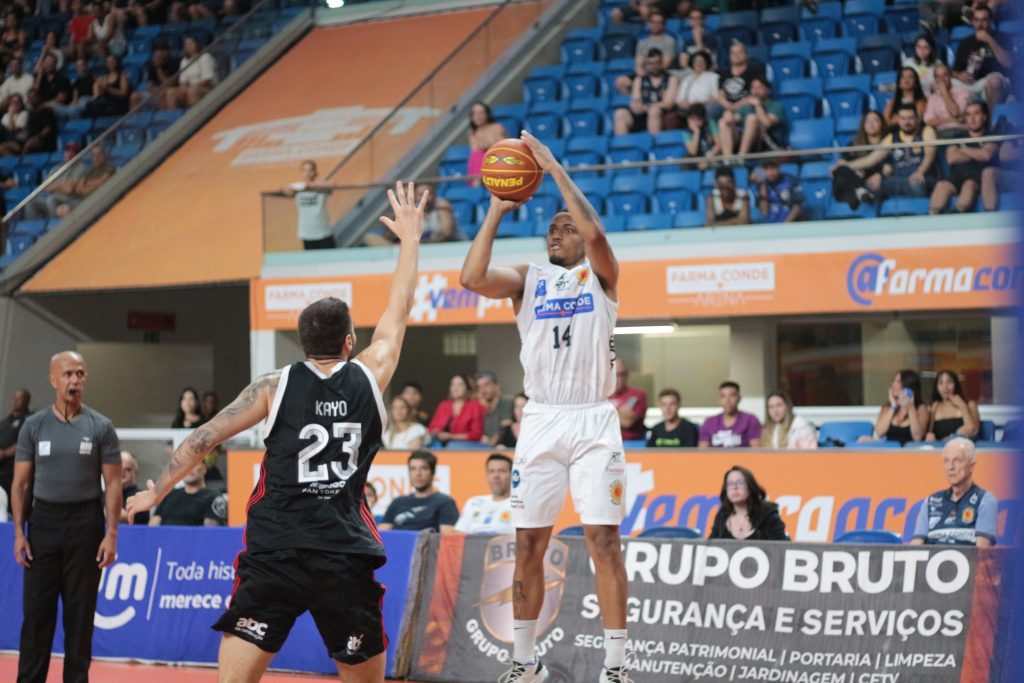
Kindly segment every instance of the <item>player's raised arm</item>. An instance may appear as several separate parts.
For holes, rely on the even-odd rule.
[[[584,239],[587,256],[605,291],[613,300],[617,300],[617,284],[619,272],[618,264],[596,211],[549,149],[529,132],[523,131],[520,137],[530,149],[539,166],[555,180],[574,224],[579,234]]]
[[[147,489],[129,498],[126,504],[129,522],[133,520],[135,514],[152,509],[172,490],[176,483],[182,479],[212,450],[228,439],[255,425],[267,417],[280,377],[280,372],[276,371],[260,377],[249,385],[234,401],[222,410],[208,422],[195,429],[177,448],[155,484],[151,479],[147,483]]]
[[[518,208],[522,203],[501,199],[493,195],[482,225],[471,245],[460,275],[460,285],[482,296],[494,299],[511,298],[516,301],[521,298],[525,286],[526,266],[506,267],[495,267],[490,265],[493,245],[497,229],[504,215]]]
[[[394,219],[383,216],[379,219],[397,236],[400,242],[398,260],[392,277],[388,304],[377,325],[370,344],[356,359],[365,364],[373,374],[379,388],[383,390],[390,382],[397,365],[415,292],[418,270],[419,245],[423,231],[424,207],[429,198],[429,192],[425,193],[417,206],[415,202],[415,186],[411,181],[406,187],[397,182],[395,190],[388,190],[388,198],[395,215]]]

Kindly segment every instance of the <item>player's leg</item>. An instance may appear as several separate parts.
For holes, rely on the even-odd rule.
[[[611,671],[622,669],[625,663],[626,629],[626,611],[628,592],[628,585],[621,545],[620,531],[618,525],[583,525],[590,555],[595,565],[595,582],[605,640],[605,669]]]
[[[516,530],[516,558],[513,581],[513,615],[515,620],[536,620],[539,616],[543,603],[544,595],[544,559],[553,527],[523,528]],[[532,646],[524,659],[517,661],[526,661],[532,657]]]
[[[336,662],[341,683],[382,683],[385,677],[386,653],[383,652],[358,665],[348,665],[340,662]]]
[[[269,665],[275,653],[262,650],[257,646],[238,637],[225,633],[222,638],[218,658],[218,683],[255,683],[259,681]]]

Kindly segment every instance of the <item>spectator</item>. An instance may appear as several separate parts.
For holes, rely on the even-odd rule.
[[[920,441],[925,439],[930,421],[928,407],[921,398],[920,378],[917,372],[905,368],[895,374],[890,386],[887,403],[883,404],[876,419],[873,437],[860,437],[861,441],[882,440],[894,441],[902,444],[912,441]]]
[[[35,80],[35,87],[39,94],[43,106],[66,105],[72,101],[72,87],[70,81],[59,71],[56,57],[52,54],[45,54],[42,58],[40,68]]]
[[[198,0],[188,0],[186,9],[189,21],[200,21],[210,19],[215,19],[218,17],[212,9]]]
[[[427,243],[432,243],[458,241],[463,241],[468,238],[459,230],[451,204],[443,198],[437,196],[433,187],[427,184],[418,184],[416,188],[417,194],[416,202],[422,202],[425,194],[429,192],[424,208],[424,232],[420,241]],[[364,233],[363,242],[364,246],[391,246],[396,244],[395,236],[385,229]]]
[[[373,513],[378,501],[378,495],[375,487],[368,479],[364,485],[364,499],[369,510]]]
[[[87,57],[92,44],[91,29],[94,16],[88,12],[84,0],[70,0],[71,16],[67,26],[68,47],[67,52],[68,57]]]
[[[474,378],[476,383],[478,398],[485,410],[483,436],[482,440],[490,445],[495,445],[503,428],[511,424],[513,419],[513,404],[512,397],[502,394],[500,385],[494,372],[488,371],[482,371],[475,374]]]
[[[967,399],[958,376],[954,371],[946,369],[939,371],[936,378],[930,417],[931,421],[926,439],[930,441],[937,440],[941,441],[956,437],[974,438],[978,435],[980,427],[980,416],[977,404],[974,400]]]
[[[694,7],[690,10],[687,20],[690,30],[690,36],[683,40],[683,46],[678,59],[680,66],[684,68],[693,68],[693,57],[700,52],[708,56],[707,69],[711,66],[710,54],[715,52],[717,48],[717,42],[713,34],[707,30],[704,12],[698,7]]]
[[[56,31],[51,30],[46,32],[44,40],[44,44],[37,60],[34,70],[37,74],[42,71],[43,63],[47,57],[52,56],[55,61],[57,71],[63,70],[65,57],[63,51],[60,47],[59,42],[59,37]]]
[[[308,159],[301,162],[302,180],[285,187],[281,191],[285,196],[294,197],[298,213],[297,226],[297,236],[303,243],[304,250],[334,249],[337,245],[326,205],[327,199],[334,190],[328,185],[317,182],[318,168],[314,160]]]
[[[762,440],[764,447],[772,449],[817,449],[817,435],[814,426],[800,416],[794,413],[792,400],[786,392],[777,389],[766,398],[766,419],[762,432]]]
[[[503,125],[495,121],[490,107],[482,101],[477,101],[471,106],[469,117],[468,143],[470,147],[470,154],[467,169],[467,175],[477,176],[481,174],[484,155],[487,149],[498,141],[507,137],[507,133]],[[476,186],[480,184],[479,178],[474,178],[469,184]]]
[[[935,131],[931,127],[922,125],[916,108],[910,105],[902,105],[897,111],[897,128],[882,140],[883,148],[850,162],[839,161],[854,170],[871,169],[884,162],[882,173],[865,178],[865,185],[871,193],[881,193],[882,197],[904,196],[917,197],[929,196],[937,180],[936,147],[913,146],[894,149],[888,146],[893,144],[936,140]]]
[[[957,145],[946,147],[945,152],[949,171],[948,178],[939,180],[935,185],[930,202],[929,213],[938,214],[944,211],[951,197],[956,195],[955,212],[963,213],[972,211],[981,191],[982,182],[994,182],[994,177],[983,178],[983,171],[993,163],[998,152],[998,143],[961,142]],[[967,124],[967,139],[983,137],[989,135],[989,113],[987,105],[982,100],[967,104],[965,120]],[[989,194],[995,193],[990,189]]]
[[[204,420],[200,412],[200,403],[199,396],[195,389],[187,386],[182,392],[179,398],[179,402],[175,418],[172,422],[171,428],[182,429],[180,428],[190,429],[195,428],[203,424]]]
[[[122,499],[121,523],[129,523],[128,516],[125,506],[127,499],[139,491],[136,481],[139,473],[138,462],[132,453],[126,450],[120,451],[121,461]],[[136,515],[132,524],[145,526],[149,524],[150,514],[147,510]]]
[[[904,67],[899,72],[895,96],[887,102],[883,112],[883,116],[888,124],[894,126],[898,125],[897,116],[897,110],[905,106],[913,106],[922,118],[927,107],[927,99],[915,69]]]
[[[29,203],[26,212],[30,218],[49,218],[54,216],[57,206],[73,201],[74,197],[70,194],[78,180],[85,176],[88,171],[86,164],[82,163],[77,163],[67,167],[54,182],[49,185],[47,194],[38,196]],[[65,144],[63,156],[63,161],[53,166],[48,172],[48,176],[56,174],[74,159],[81,150],[81,144],[72,140]]]
[[[663,421],[655,425],[648,433],[646,447],[685,448],[696,447],[699,439],[699,430],[694,424],[679,415],[681,400],[680,393],[676,389],[666,388],[659,393],[659,406],[662,412]]]
[[[414,450],[422,448],[426,445],[429,435],[426,427],[414,420],[411,407],[407,401],[401,396],[395,396],[391,403],[391,418],[382,439],[383,445],[386,449],[401,450]]]
[[[485,465],[488,486],[491,494],[471,497],[466,502],[455,526],[455,530],[467,534],[486,534],[493,535],[515,533],[511,521],[511,484],[512,460],[505,455],[496,453],[489,456]]]
[[[703,448],[761,447],[761,424],[754,415],[741,411],[737,408],[741,400],[740,386],[734,381],[724,381],[719,388],[719,402],[724,412],[706,419],[700,429],[698,447]]]
[[[766,491],[759,484],[751,471],[739,466],[733,466],[725,475],[720,495],[721,506],[716,514],[709,537],[711,539],[760,540],[784,541],[788,538],[776,504],[767,500]]]
[[[31,396],[27,389],[19,388],[14,391],[11,398],[11,411],[9,415],[0,421],[0,488],[6,493],[8,503],[1,509],[4,513],[8,512],[14,468],[14,460],[16,453],[19,433],[27,417],[31,414],[30,405]]]
[[[450,378],[449,397],[438,405],[428,427],[431,437],[446,445],[450,441],[480,441],[483,435],[484,409],[479,401],[474,400],[471,380],[464,375],[458,374]]]
[[[647,25],[649,34],[637,42],[635,54],[634,76],[622,75],[615,82],[616,90],[621,94],[630,94],[631,90],[635,92],[634,79],[650,73],[651,50],[657,50],[657,56],[661,62],[661,71],[665,72],[670,68],[675,60],[676,50],[676,42],[675,37],[666,32],[666,17],[661,11],[654,11],[649,14]]]
[[[660,132],[663,126],[663,116],[673,108],[675,95],[678,85],[676,77],[665,69],[662,56],[657,48],[652,48],[643,63],[644,74],[633,81],[630,99],[629,108],[617,108],[614,113],[614,135],[621,135],[631,132],[647,131],[653,134]]]
[[[208,421],[214,417],[220,410],[219,398],[215,391],[205,391],[202,397],[201,406],[201,413],[204,421]]]
[[[750,223],[750,208],[748,192],[737,187],[734,173],[730,167],[719,167],[715,173],[715,187],[710,194],[706,202],[706,222],[708,226],[715,227],[745,225]]]
[[[71,198],[56,204],[54,212],[54,217],[63,218],[87,197],[98,189],[116,172],[116,167],[110,162],[105,150],[100,144],[91,149],[91,166],[79,180],[75,181],[70,193]]]
[[[708,119],[705,107],[702,103],[694,103],[688,109],[686,115],[686,124],[689,134],[685,143],[688,156],[709,158],[719,155],[721,150],[719,130],[716,122]],[[704,161],[697,164],[697,168],[702,171],[708,167],[708,163]]]
[[[95,78],[88,67],[88,60],[80,58],[75,61],[75,77],[72,82],[72,105],[76,105],[79,112],[93,98]]]
[[[1021,141],[1017,139],[1004,142],[1000,145],[997,164],[985,168],[982,173],[981,192],[984,211],[995,211],[999,209],[999,200],[1001,192],[1019,192],[1024,185],[1019,167],[1021,148]]]
[[[421,408],[423,397],[422,387],[416,382],[412,381],[408,381],[402,387],[399,395],[403,397],[410,406],[414,419],[425,426],[429,423],[430,415]]]
[[[780,102],[771,99],[771,88],[764,76],[753,76],[750,81],[750,94],[738,102],[738,107],[732,111],[724,112],[719,124],[723,156],[731,156],[735,150],[735,141],[741,129],[742,133],[738,151],[740,155],[767,150],[779,150],[785,148],[787,123],[785,106]]]
[[[951,70],[943,62],[935,65],[932,91],[928,98],[924,116],[925,123],[935,129],[938,139],[949,139],[962,136],[966,130],[965,121],[966,108],[972,98],[970,90],[951,78]]]
[[[719,88],[717,101],[707,105],[708,117],[713,120],[720,120],[725,112],[734,112],[745,104],[744,100],[751,94],[751,83],[754,78],[765,79],[763,68],[751,62],[746,46],[740,42],[733,42],[729,49],[730,65],[719,73]]]
[[[851,151],[843,153],[841,160],[831,167],[831,173],[833,180],[833,197],[838,201],[847,202],[853,210],[857,210],[862,202],[872,202],[876,199],[865,184],[869,183],[876,188],[880,184],[885,162],[883,158],[870,165],[856,168],[850,163],[873,153],[868,151]],[[881,114],[873,109],[863,115],[858,132],[851,143],[854,146],[879,146],[884,138],[885,125]]]
[[[922,34],[916,38],[913,49],[913,55],[902,57],[902,67],[913,69],[918,77],[921,86],[924,92],[929,92],[933,83],[934,69],[941,64],[946,65],[943,61],[937,59],[934,40],[930,34]]]
[[[27,137],[19,152],[23,155],[38,152],[52,152],[56,150],[57,132],[57,117],[51,108],[41,106],[38,90],[30,89],[26,100],[30,110],[27,126]]]
[[[184,486],[173,489],[154,511],[149,521],[149,526],[225,526],[227,522],[227,501],[225,496],[207,488],[205,479],[207,468],[205,464],[199,463],[183,479]]]
[[[125,39],[118,16],[113,10],[112,0],[101,0],[97,6],[96,14],[90,25],[90,40],[93,51],[97,57],[104,58],[110,54],[123,54],[125,46]]]
[[[413,493],[393,499],[386,511],[382,523],[378,526],[382,530],[398,530],[421,531],[427,529],[442,532],[452,532],[459,517],[459,512],[455,501],[449,496],[438,491],[433,484],[437,462],[436,457],[428,451],[416,450],[408,457],[408,471]]]
[[[26,35],[21,25],[18,12],[9,8],[4,14],[4,24],[3,31],[0,35],[0,63],[6,64],[15,58],[22,55],[26,46]]]
[[[671,122],[665,128],[680,128],[679,121],[686,121],[689,109],[699,104],[703,112],[705,105],[716,100],[719,87],[719,75],[710,69],[711,61],[710,54],[705,51],[695,52],[690,62],[693,68],[680,81],[674,97],[674,104],[675,108],[671,113]]]
[[[129,0],[129,4],[125,11],[127,16],[131,18],[137,26],[141,26],[151,24],[160,24],[165,23],[168,19],[168,0],[149,0],[145,2],[141,0]]]
[[[796,177],[781,172],[779,162],[775,159],[767,159],[763,164],[763,171],[755,170],[751,177],[751,182],[757,186],[758,208],[762,215],[762,223],[788,223],[803,219],[803,204],[805,200],[802,187]]]
[[[948,489],[937,491],[924,500],[919,511],[911,545],[933,544],[940,545],[975,545],[979,547],[991,547],[997,543],[997,519],[998,501],[993,494],[979,487],[973,480],[976,457],[975,445],[968,439],[960,437],[947,441],[942,450],[943,468],[946,480],[951,485]]]
[[[664,16],[673,15],[680,18],[685,18],[692,6],[691,0],[628,0],[628,2],[615,6],[610,14],[611,22],[619,24],[629,22],[640,21],[647,22],[652,13],[660,11]]]
[[[165,89],[163,107],[167,109],[192,107],[214,87],[218,81],[216,61],[210,52],[201,52],[201,47],[196,37],[186,34],[183,45],[183,52],[176,86]]]
[[[8,141],[0,144],[0,154],[7,156],[18,153],[27,138],[27,132],[28,114],[21,96],[15,93],[7,101],[7,109],[0,121]]]
[[[114,55],[108,55],[105,61],[107,72],[95,79],[93,89],[93,99],[82,109],[86,116],[94,117],[105,116],[120,116],[127,113],[130,103],[131,87],[126,73],[123,68],[121,59]]]
[[[146,66],[146,81],[149,93],[153,92],[166,85],[173,85],[177,66],[172,60],[168,43],[162,39],[157,39],[153,44],[152,56]],[[138,106],[146,98],[147,93],[140,91],[132,92],[131,103],[132,108]]]
[[[511,423],[503,427],[498,437],[496,445],[499,448],[507,448],[514,449],[517,444],[520,432],[524,409],[528,401],[528,397],[522,393],[514,395],[513,402],[513,415]]]
[[[11,60],[9,68],[9,74],[0,86],[0,106],[6,111],[7,104],[11,96],[16,94],[22,97],[23,101],[27,99],[28,92],[32,89],[35,81],[32,75],[24,72],[23,67],[23,60],[19,57]]]
[[[623,441],[634,441],[644,439],[646,432],[643,422],[648,406],[648,399],[646,391],[628,386],[629,371],[624,361],[619,357],[615,362],[615,388],[609,399],[617,412]]]
[[[986,99],[990,110],[1003,101],[1010,88],[1010,84],[1006,74],[1012,70],[1014,64],[1012,52],[1002,46],[1010,44],[1008,38],[997,32],[992,31],[992,10],[983,4],[974,8],[971,23],[975,31],[974,35],[965,37],[960,41],[953,64],[953,78],[970,88],[973,94]]]

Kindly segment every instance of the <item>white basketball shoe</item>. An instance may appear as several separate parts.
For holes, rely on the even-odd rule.
[[[535,661],[525,664],[513,661],[509,670],[507,671],[498,679],[498,683],[545,683],[549,678],[549,672],[537,658]]]

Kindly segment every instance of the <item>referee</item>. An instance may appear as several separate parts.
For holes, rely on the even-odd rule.
[[[114,563],[121,503],[121,459],[118,439],[110,420],[82,404],[87,375],[84,359],[75,352],[62,352],[52,357],[48,375],[55,392],[55,404],[29,417],[19,435],[12,491],[12,505],[15,531],[14,554],[17,562],[24,567],[23,620],[20,641],[18,683],[42,683],[46,680],[56,623],[58,597],[62,600],[65,656],[63,683],[87,683],[92,649],[93,623],[101,570]],[[105,482],[105,494],[101,491],[100,474]],[[28,536],[25,531],[26,517],[29,521]],[[104,533],[104,507],[107,527]]]

